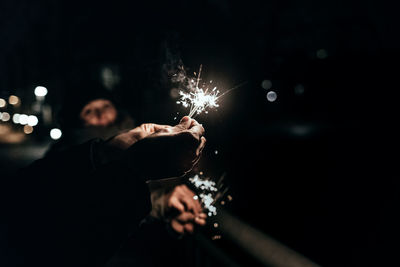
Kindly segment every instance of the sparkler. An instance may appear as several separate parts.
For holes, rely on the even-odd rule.
[[[177,104],[181,104],[185,107],[190,107],[190,110],[188,116],[191,117],[196,114],[199,114],[203,112],[208,113],[207,108],[215,108],[219,106],[217,102],[219,98],[219,92],[215,86],[210,90],[208,87],[204,88],[200,88],[199,85],[201,79],[202,65],[200,65],[199,71],[196,79],[192,78],[187,81],[186,88],[188,92],[180,91],[180,98],[177,102]],[[205,87],[204,83],[202,87]],[[182,76],[180,80],[182,81]],[[210,85],[212,82],[210,80]]]
[[[193,92],[186,93],[182,91],[179,92],[181,97],[177,104],[181,104],[185,107],[190,107],[190,111],[188,116],[191,117],[196,114],[199,114],[203,112],[208,113],[207,108],[212,107],[210,108],[215,108],[219,106],[217,103],[219,91],[214,87],[210,93],[208,93],[208,89],[204,90],[200,88],[196,88]]]
[[[198,77],[189,78],[186,74],[185,70],[182,66],[179,68],[179,72],[172,77],[172,81],[176,83],[180,83],[184,89],[179,91],[180,99],[175,103],[183,105],[185,108],[189,108],[189,112],[188,116],[191,117],[195,116],[203,112],[208,113],[208,108],[215,108],[219,107],[218,101],[226,94],[233,90],[238,88],[245,84],[246,82],[240,84],[232,88],[221,94],[217,87],[212,86],[213,81],[211,80],[207,83],[201,83],[202,64],[200,67],[198,73],[193,74]]]

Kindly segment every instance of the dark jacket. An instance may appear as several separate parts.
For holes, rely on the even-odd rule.
[[[127,238],[138,231],[139,223],[149,212],[151,207],[149,193],[145,181],[133,174],[117,161],[101,165],[102,159],[98,156],[104,154],[104,141],[94,139],[61,152],[57,152],[38,160],[18,173],[9,184],[5,185],[3,195],[5,203],[3,222],[7,229],[7,249],[1,260],[1,266],[102,266],[114,253]]]

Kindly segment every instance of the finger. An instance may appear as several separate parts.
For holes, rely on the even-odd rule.
[[[204,226],[206,224],[206,220],[204,219],[202,219],[198,217],[197,216],[194,220],[195,223],[199,225]]]
[[[154,131],[154,124],[150,123],[146,123],[144,125],[143,123],[140,127],[146,132],[149,133],[153,133]]]
[[[199,201],[194,199],[195,193],[189,189],[186,185],[183,185],[182,188],[185,193],[189,198],[190,196],[191,201],[194,205],[195,209],[195,213],[197,214],[201,213],[202,209],[202,208]]]
[[[207,217],[208,216],[204,213],[201,213],[197,216],[202,219],[206,219]]]
[[[194,221],[196,217],[193,213],[189,212],[184,212],[182,213],[176,217],[173,219],[175,219],[181,223],[186,223]]]
[[[183,203],[181,203],[181,202],[178,198],[173,196],[174,197],[170,197],[168,204],[169,208],[172,208],[177,210],[182,213],[185,212],[185,207]]]
[[[202,125],[197,123],[197,124],[190,128],[189,131],[191,131],[194,135],[198,137],[199,140],[200,138],[200,137],[204,135],[205,131],[205,130]]]
[[[181,190],[183,193],[184,194],[188,196],[193,198],[195,195],[195,193],[191,190],[184,184],[183,184],[179,186]]]
[[[179,124],[179,126],[183,128],[184,129],[189,129],[189,128],[191,124],[192,120],[189,116],[184,116],[181,120]]]
[[[200,125],[197,120],[196,120],[192,118],[191,119],[191,123],[189,128],[191,128],[197,125]]]
[[[206,138],[202,136],[200,140],[200,143],[197,149],[196,150],[196,156],[200,156],[202,152],[204,147],[205,147],[206,142]]]
[[[184,226],[185,232],[189,233],[193,233],[194,229],[194,225],[191,223],[186,223]]]
[[[172,229],[176,231],[177,233],[184,234],[185,228],[184,230],[184,225],[180,223],[176,220],[172,220],[171,223],[171,225]]]
[[[190,197],[186,195],[185,196],[181,196],[180,200],[185,206],[187,211],[192,211],[196,216],[199,212],[199,211],[196,206],[195,199],[194,201],[193,197],[194,196]]]
[[[182,194],[185,198],[185,200],[190,201],[190,202],[193,206],[195,214],[198,214],[202,212],[202,208],[199,201],[195,199],[194,200],[195,193],[191,190],[185,185],[182,185],[179,187],[182,193]]]

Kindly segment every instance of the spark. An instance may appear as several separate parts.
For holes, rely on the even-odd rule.
[[[217,102],[218,98],[219,92],[215,86],[211,91],[208,87],[206,88],[200,88],[199,85],[201,80],[202,66],[201,64],[198,73],[196,79],[192,78],[188,79],[186,86],[186,91],[181,90],[179,93],[181,98],[177,102],[177,104],[182,104],[185,108],[190,107],[189,115],[187,116],[191,117],[196,114],[199,114],[203,112],[207,113],[207,108],[215,108],[219,106]],[[193,73],[196,75],[196,72]]]
[[[203,112],[207,113],[207,108],[214,108],[219,107],[218,103],[217,103],[219,91],[215,89],[218,87],[214,87],[210,93],[206,90],[200,88],[196,88],[193,92],[186,93],[182,91],[179,92],[181,97],[177,104],[181,104],[185,107],[190,107],[189,115],[187,116],[191,117],[196,114],[199,114]]]
[[[216,185],[216,183],[214,181],[206,179],[201,178],[200,176],[196,174],[194,177],[189,178],[189,181],[197,188],[208,191],[217,191],[219,190],[215,187]]]
[[[207,212],[209,217],[217,215],[217,208],[215,205],[218,201],[220,199],[227,193],[228,187],[221,191],[223,187],[222,181],[224,178],[224,176],[221,177],[218,182],[216,182],[209,178],[203,178],[201,175],[197,174],[190,178],[189,177],[189,182],[195,187],[195,191],[197,191],[197,195],[193,198],[198,199],[204,208]]]
[[[180,104],[186,108],[189,108],[189,112],[188,116],[191,117],[198,115],[202,113],[208,113],[209,108],[210,109],[219,107],[219,101],[221,97],[245,84],[246,82],[240,84],[228,90],[221,94],[220,93],[216,86],[212,87],[213,80],[203,83],[201,78],[202,70],[202,65],[200,65],[198,73],[194,72],[195,77],[186,76],[185,68],[180,65],[178,74],[174,74],[173,77],[172,82],[179,83],[181,86],[181,90],[179,91],[180,99],[175,103]]]

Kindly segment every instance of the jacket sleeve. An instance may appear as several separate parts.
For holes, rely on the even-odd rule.
[[[10,187],[9,224],[10,249],[16,257],[15,262],[21,261],[26,265],[33,266],[40,263],[41,266],[101,266],[114,252],[129,235],[137,231],[139,222],[150,212],[150,195],[144,180],[133,172],[134,167],[130,166],[129,171],[117,160],[107,161],[107,151],[104,147],[104,142],[100,140],[92,140],[83,144],[39,160],[19,172]]]

